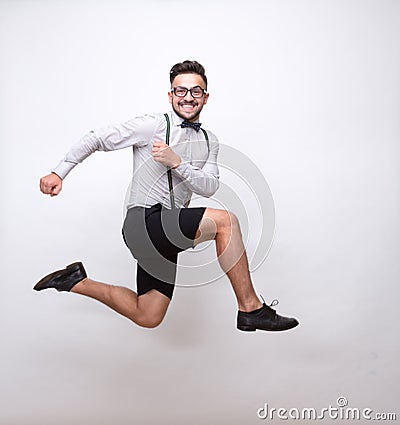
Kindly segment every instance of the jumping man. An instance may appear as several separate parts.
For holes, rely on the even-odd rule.
[[[208,100],[207,80],[203,66],[195,61],[184,61],[173,66],[170,72],[171,89],[168,95],[172,110],[167,114],[147,114],[116,125],[89,132],[67,154],[51,173],[40,180],[40,191],[53,197],[60,193],[64,179],[75,166],[96,151],[110,151],[129,147],[133,148],[134,167],[127,212],[122,230],[124,241],[137,262],[137,293],[127,288],[94,281],[88,277],[82,263],[74,263],[43,278],[33,288],[38,291],[49,288],[85,295],[101,302],[140,326],[151,328],[158,326],[162,321],[170,304],[174,291],[178,254],[183,251],[205,241],[214,240],[220,266],[229,278],[238,303],[237,328],[243,331],[281,331],[291,329],[298,325],[297,319],[279,316],[275,310],[260,301],[255,292],[250,275],[247,258],[237,217],[228,210],[187,206],[193,193],[207,197],[213,196],[219,186],[219,173],[217,164],[218,140],[211,131],[203,129],[199,121],[201,110]]]

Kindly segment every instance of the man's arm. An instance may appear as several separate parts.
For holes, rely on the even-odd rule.
[[[180,179],[184,181],[191,191],[202,196],[209,197],[215,193],[219,187],[219,172],[217,163],[217,159],[219,148],[218,142],[214,135],[210,142],[210,153],[207,161],[202,168],[197,167],[187,162],[182,162],[182,158],[174,152],[172,148],[163,142],[154,142],[152,152],[154,160],[172,169]]]
[[[55,196],[59,194],[62,188],[62,181],[76,165],[80,163],[93,153],[97,151],[109,151],[122,149],[128,147],[145,145],[151,139],[156,127],[157,119],[156,115],[146,115],[141,117],[137,117],[133,119],[117,125],[104,127],[96,131],[92,131],[88,133],[75,145],[70,149],[64,158],[52,171],[52,173],[41,178],[40,183],[40,189],[43,193],[51,196]]]
[[[211,135],[210,140],[210,152],[207,161],[202,168],[193,165],[188,162],[181,162],[178,166],[173,169],[173,173],[185,182],[185,184],[189,187],[191,191],[201,196],[208,197],[212,196],[219,188],[219,172],[217,160],[219,149],[219,144],[217,138],[210,132]]]

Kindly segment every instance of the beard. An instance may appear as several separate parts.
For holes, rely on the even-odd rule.
[[[174,103],[172,103],[172,107],[174,111],[180,118],[185,119],[189,121],[194,121],[198,119],[200,115],[200,113],[203,107],[203,105],[199,106],[201,107],[195,110],[192,114],[188,115],[184,115],[175,107]],[[198,106],[198,103],[196,102],[188,102],[182,101],[177,103],[179,104],[177,105],[188,104],[193,104],[194,106]]]

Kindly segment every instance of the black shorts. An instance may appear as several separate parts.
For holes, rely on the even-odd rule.
[[[137,262],[137,292],[139,296],[154,288],[172,300],[176,276],[178,254],[188,248],[192,248],[197,230],[206,208],[202,207],[173,209],[172,210],[162,207],[160,203],[149,208],[135,207],[129,209],[124,222],[122,231],[125,242]]]

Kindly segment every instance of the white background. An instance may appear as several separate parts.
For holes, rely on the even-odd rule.
[[[1,323],[0,423],[10,425],[83,424],[87,425],[164,424],[239,425],[260,423],[256,411],[266,403],[271,407],[326,407],[345,395],[351,407],[370,408],[377,412],[394,412],[398,406],[399,382],[399,198],[400,2],[392,0],[206,1],[44,1],[0,1],[1,279],[0,315]],[[280,298],[279,313],[298,316],[302,326],[287,333],[241,333],[235,329],[236,304],[227,278],[200,288],[178,288],[164,324],[154,330],[143,330],[94,301],[71,294],[51,291],[36,294],[31,288],[43,275],[76,260],[83,260],[91,277],[134,288],[135,266],[120,236],[123,200],[131,170],[131,151],[95,154],[68,176],[61,196],[47,199],[38,191],[38,179],[56,165],[71,145],[90,129],[148,112],[168,110],[169,67],[187,58],[204,63],[209,80],[210,99],[201,120],[219,136],[220,141],[244,152],[264,174],[274,194],[277,225],[274,243],[267,261],[253,274],[255,286],[267,299]]]

